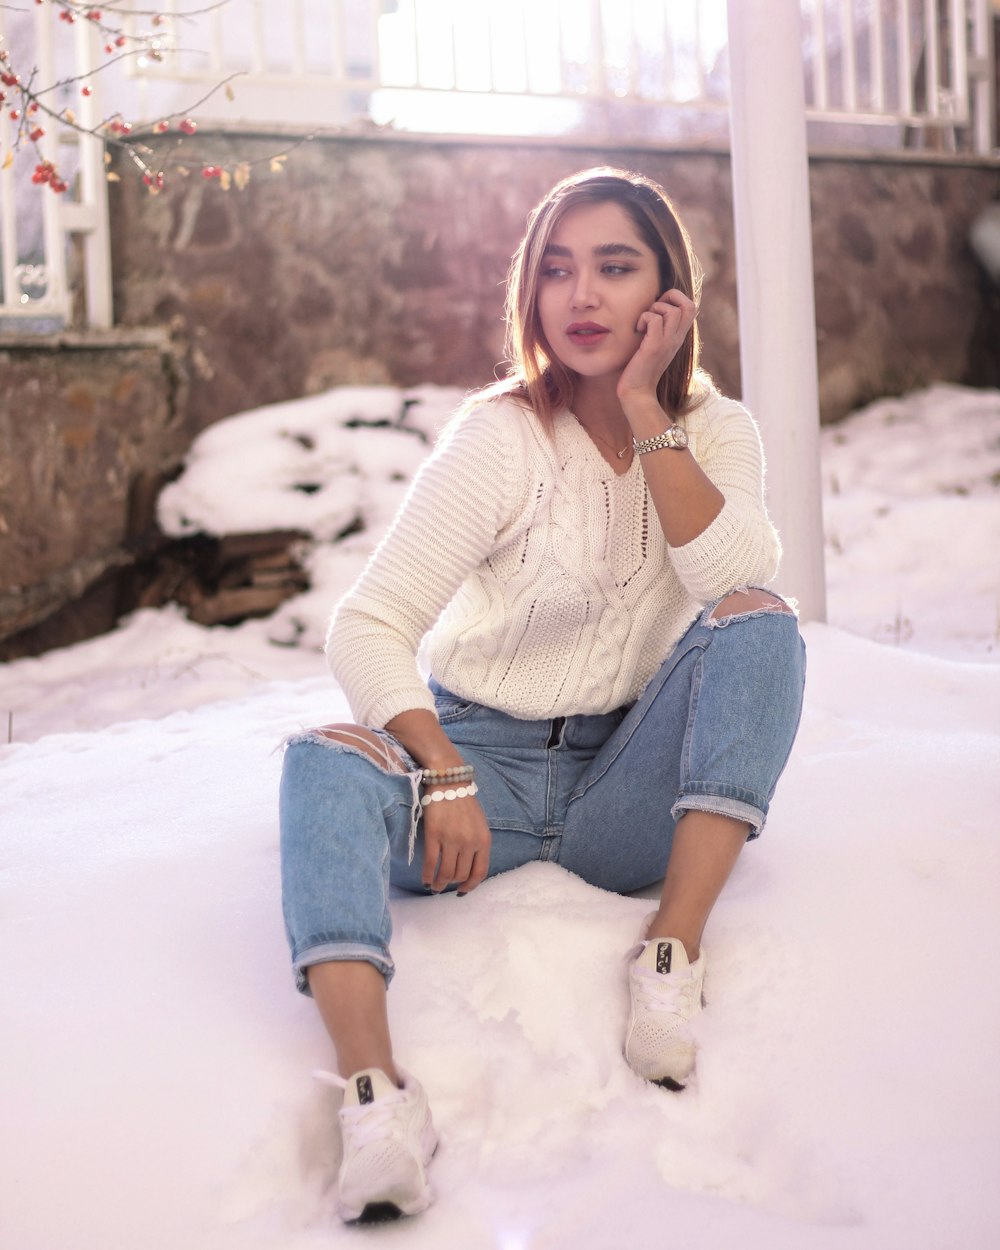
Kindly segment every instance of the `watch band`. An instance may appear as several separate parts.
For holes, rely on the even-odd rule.
[[[675,424],[660,434],[652,437],[640,440],[633,440],[633,446],[635,453],[641,456],[647,453],[663,449],[679,450],[688,447],[688,438],[686,432],[680,427]]]

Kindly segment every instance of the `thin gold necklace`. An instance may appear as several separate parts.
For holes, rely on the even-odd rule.
[[[631,442],[627,443],[621,450],[617,450],[613,445],[609,443],[594,431],[590,430],[584,426],[584,430],[591,437],[595,438],[607,448],[613,452],[619,460],[624,460],[627,453],[631,446]]]

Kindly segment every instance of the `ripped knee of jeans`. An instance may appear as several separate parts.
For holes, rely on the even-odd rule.
[[[407,777],[410,784],[410,826],[408,844],[408,863],[412,863],[415,853],[418,822],[422,813],[419,788],[422,774],[420,768],[397,739],[384,730],[376,730],[352,724],[330,724],[292,735],[285,739],[284,747],[300,743],[312,743],[337,752],[365,758],[387,775]]]
[[[745,586],[732,591],[711,608],[706,618],[706,624],[711,628],[722,628],[734,622],[764,615],[790,615],[797,618],[797,607],[794,600],[787,600],[773,592],[760,587]]]
[[[312,742],[331,749],[368,758],[384,772],[394,775],[404,775],[412,771],[412,761],[404,760],[401,745],[390,735],[380,730],[374,730],[351,724],[329,724],[290,736],[284,745],[300,742]]]

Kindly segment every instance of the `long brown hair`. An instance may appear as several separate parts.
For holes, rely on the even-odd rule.
[[[525,399],[546,427],[560,408],[573,406],[574,375],[561,364],[545,340],[538,311],[538,283],[544,254],[558,222],[571,209],[584,204],[610,202],[620,205],[629,215],[644,242],[652,249],[659,263],[660,291],[677,288],[698,305],[703,274],[687,233],[666,193],[658,184],[640,174],[600,166],[574,174],[560,181],[530,213],[526,233],[513,257],[508,275],[506,305],[508,375],[484,395],[510,394]],[[657,398],[670,417],[681,415],[692,402],[692,382],[698,368],[699,340],[696,322],[658,383]]]

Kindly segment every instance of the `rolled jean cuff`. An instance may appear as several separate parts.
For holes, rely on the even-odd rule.
[[[302,994],[312,997],[306,974],[308,968],[320,963],[338,961],[369,962],[384,976],[387,987],[396,971],[393,962],[387,951],[380,947],[357,942],[339,940],[319,943],[306,947],[292,959],[296,987]]]
[[[759,837],[766,823],[767,807],[765,803],[763,807],[753,794],[746,793],[744,797],[735,797],[731,795],[723,795],[707,790],[697,791],[684,791],[671,808],[671,815],[676,823],[686,811],[697,810],[724,815],[750,824],[749,841]]]

